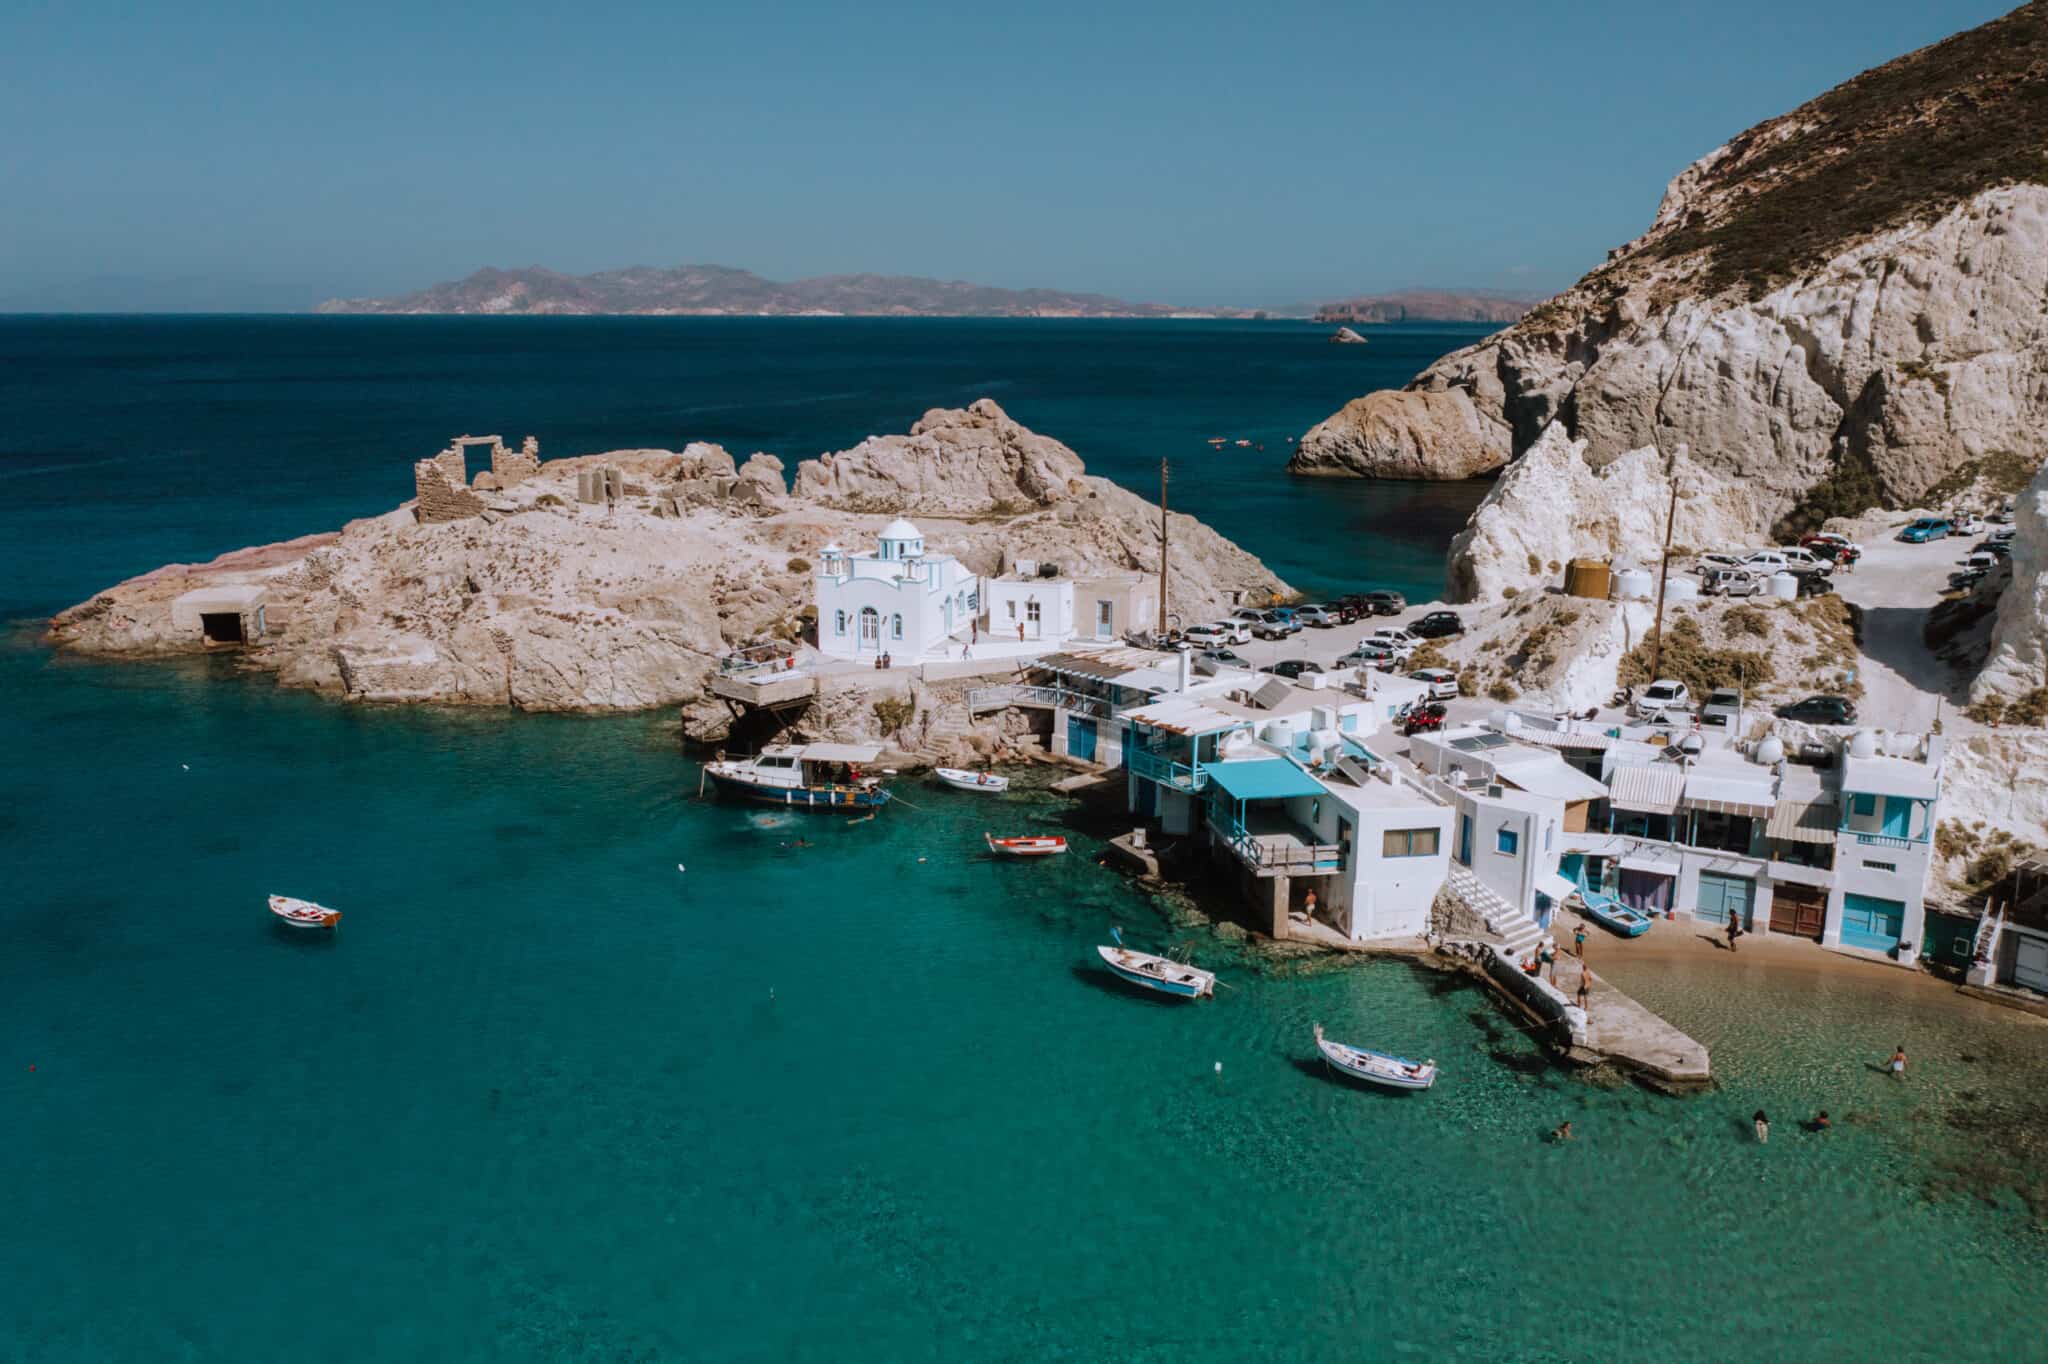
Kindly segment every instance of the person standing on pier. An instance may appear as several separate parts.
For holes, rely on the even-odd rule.
[[[1574,930],[1573,939],[1575,954],[1583,963],[1587,935],[1584,924],[1580,923]]]
[[[1576,997],[1578,1007],[1583,1011],[1589,1011],[1590,986],[1591,972],[1582,967],[1580,980]]]

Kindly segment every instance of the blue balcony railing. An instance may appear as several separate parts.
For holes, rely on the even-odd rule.
[[[1154,752],[1138,749],[1127,752],[1125,756],[1126,766],[1137,776],[1184,791],[1197,792],[1207,788],[1210,775],[1197,764],[1183,763]]]
[[[1857,833],[1858,844],[1891,848],[1908,849],[1925,842],[1925,838],[1916,839],[1877,834]]]

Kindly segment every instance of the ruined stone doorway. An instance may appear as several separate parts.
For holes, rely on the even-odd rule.
[[[242,615],[238,612],[204,612],[200,618],[203,639],[209,644],[240,644],[245,642]]]

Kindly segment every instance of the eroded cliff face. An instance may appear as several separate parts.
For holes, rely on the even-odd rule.
[[[2004,451],[2038,459],[2048,418],[2048,176],[2039,152],[2048,120],[2048,10],[2036,2],[1995,22],[1872,71],[1710,153],[1671,181],[1651,228],[1576,285],[1489,340],[1438,361],[1403,390],[1360,398],[1309,433],[1290,467],[1298,472],[1457,479],[1520,455],[1558,421],[1597,467],[1642,448],[1688,446],[1701,471],[1750,493],[1748,539],[1795,514],[1803,521],[1880,505],[1909,506],[1964,462]]]
[[[2011,701],[2048,685],[2048,466],[2044,468],[2015,500],[2015,533],[2012,544],[2012,578],[2001,595],[1992,632],[1990,652],[1970,691],[1973,702],[1995,699]]]
[[[813,597],[813,566],[826,542],[865,546],[890,516],[916,514],[931,546],[991,574],[1018,556],[1058,562],[1072,574],[1158,570],[1157,507],[1085,471],[1074,452],[1013,422],[986,400],[963,412],[929,412],[910,437],[873,438],[845,454],[799,466],[794,495],[782,486],[780,461],[758,453],[741,465],[719,446],[626,451],[550,461],[512,486],[474,491],[483,513],[423,522],[412,503],[329,534],[232,553],[206,565],[172,565],[115,586],[57,616],[48,633],[57,646],[110,656],[158,656],[203,650],[198,630],[173,623],[172,602],[196,588],[260,587],[266,595],[267,635],[242,657],[282,681],[370,701],[435,701],[552,710],[634,710],[698,697],[718,655],[735,644],[768,637],[800,638]],[[1260,561],[1199,523],[1174,517],[1169,585],[1177,610],[1198,617],[1225,612],[1238,592],[1286,591]],[[611,470],[616,488],[588,498],[590,479],[603,487]]]
[[[1681,450],[1668,458],[1653,447],[1641,447],[1600,464],[1593,461],[1590,441],[1568,437],[1562,424],[1552,423],[1516,464],[1506,470],[1453,542],[1449,557],[1449,600],[1460,602],[1497,600],[1511,589],[1519,593],[1556,585],[1570,560],[1582,557],[1651,566],[1661,558],[1675,477],[1679,493],[1672,533],[1672,546],[1693,548],[1742,545],[1759,512],[1745,484],[1723,482]]]

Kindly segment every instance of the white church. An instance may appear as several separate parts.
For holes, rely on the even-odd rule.
[[[915,525],[899,517],[883,529],[875,552],[853,553],[832,542],[821,549],[816,582],[818,648],[825,655],[838,658],[871,658],[883,653],[908,661],[940,653],[953,641],[965,642],[980,610],[980,579],[950,554],[926,554],[924,536]]]

